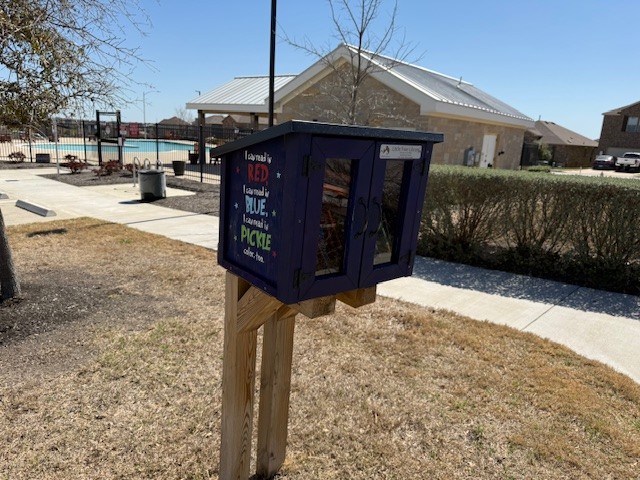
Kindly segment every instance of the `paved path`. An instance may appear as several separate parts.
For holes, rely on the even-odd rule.
[[[413,276],[382,283],[378,288],[379,294],[435,308],[447,309],[473,318],[510,326],[521,331],[531,332],[567,346],[588,358],[606,363],[640,383],[640,297],[604,292],[525,276],[487,270],[424,258],[417,258]],[[8,195],[10,199],[0,200],[0,205],[7,225],[88,216],[126,225],[143,231],[162,235],[215,250],[218,243],[218,218],[210,216],[188,213],[139,202],[138,190],[131,185],[113,185],[81,188],[39,177],[56,169],[0,170],[0,192]],[[54,209],[58,216],[45,218],[15,207],[17,199],[26,200]],[[168,195],[185,195],[184,191],[168,189]]]
[[[147,232],[163,235],[179,240],[213,249],[217,249],[218,239],[218,219],[212,216],[197,214],[156,206],[150,203],[139,202],[139,190],[131,184],[109,185],[94,187],[77,187],[41,177],[40,175],[55,173],[55,169],[27,170],[0,170],[0,193],[8,194],[9,200],[0,200],[0,205],[7,225],[73,218],[85,216],[122,224]],[[52,208],[56,213],[56,217],[41,217],[14,206],[17,200],[29,201],[45,207]],[[187,191],[168,188],[167,195],[189,195]]]

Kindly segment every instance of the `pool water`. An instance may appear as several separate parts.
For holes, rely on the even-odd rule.
[[[194,143],[184,143],[162,140],[157,141],[153,140],[134,140],[126,139],[124,146],[124,153],[156,153],[156,147],[158,152],[182,151],[194,150]],[[63,152],[84,152],[85,146],[83,143],[58,143],[58,151]],[[38,149],[55,151],[56,144],[52,142],[38,143],[31,144],[34,149]],[[117,145],[110,143],[102,143],[102,153],[117,153]],[[94,141],[86,144],[86,152],[97,153],[97,145]]]

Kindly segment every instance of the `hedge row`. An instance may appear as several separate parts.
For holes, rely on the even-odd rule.
[[[431,170],[422,222],[418,253],[427,256],[554,279],[597,288],[636,294],[640,293],[640,184],[638,180],[507,171],[435,166]]]

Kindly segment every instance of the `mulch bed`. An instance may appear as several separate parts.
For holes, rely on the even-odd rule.
[[[215,184],[203,183],[197,181],[166,175],[166,181],[167,187],[176,188],[194,192],[194,195],[187,196],[171,197],[155,200],[154,205],[195,213],[219,216],[220,186]],[[132,183],[132,176],[129,172],[117,174],[98,176],[92,172],[85,171],[81,173],[73,174],[64,173],[60,174],[44,175],[43,177],[55,180],[76,186],[82,187],[115,184],[125,184]]]

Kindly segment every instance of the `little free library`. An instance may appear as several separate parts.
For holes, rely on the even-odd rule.
[[[222,159],[220,236],[217,261],[227,270],[220,479],[249,478],[254,396],[257,330],[264,325],[256,469],[259,476],[269,477],[277,473],[285,458],[294,325],[297,312],[311,318],[333,312],[336,299],[355,307],[375,302],[377,283],[412,274],[419,226],[433,145],[443,141],[443,134],[297,121],[290,121],[212,150],[212,155]]]

